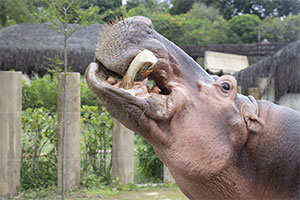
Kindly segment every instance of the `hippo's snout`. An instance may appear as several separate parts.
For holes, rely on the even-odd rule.
[[[126,72],[129,65],[134,58],[136,56],[142,51],[146,48],[142,44],[147,42],[145,41],[149,39],[149,34],[151,34],[153,30],[152,23],[148,18],[142,17],[132,17],[124,20],[113,23],[113,25],[107,25],[107,26],[100,36],[97,46],[95,57],[96,61],[100,62],[102,64],[108,69],[122,76],[124,76]]]

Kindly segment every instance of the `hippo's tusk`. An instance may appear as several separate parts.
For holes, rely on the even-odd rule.
[[[133,86],[133,82],[136,81],[142,80],[148,76],[153,70],[153,66],[157,63],[157,59],[156,57],[151,51],[147,50],[144,50],[138,54],[133,60],[129,66],[128,69],[121,82],[120,87],[125,89],[129,89]]]

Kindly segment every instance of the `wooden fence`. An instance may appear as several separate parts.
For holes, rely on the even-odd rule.
[[[254,44],[227,44],[209,45],[187,46],[181,46],[182,49],[189,55],[194,58],[203,57],[204,57],[204,52],[207,51],[214,51],[218,52],[235,54],[249,56],[265,56],[274,54],[277,51],[285,46],[289,44],[290,43],[272,43],[266,44],[260,43],[256,43]]]

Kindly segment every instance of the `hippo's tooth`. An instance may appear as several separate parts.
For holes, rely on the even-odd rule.
[[[155,56],[151,51],[147,50],[144,50],[138,54],[133,60],[129,66],[127,71],[123,78],[121,83],[120,86],[121,87],[125,89],[129,89],[133,86],[133,81],[140,81],[147,77],[152,71],[153,67],[157,62],[157,58]]]

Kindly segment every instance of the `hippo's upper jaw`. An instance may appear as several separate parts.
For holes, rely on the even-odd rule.
[[[171,173],[182,191],[191,199],[264,199],[278,197],[284,199],[290,198],[297,189],[287,187],[295,184],[293,179],[277,176],[283,168],[290,174],[295,173],[295,164],[287,166],[278,164],[284,161],[274,162],[279,168],[274,167],[273,160],[265,157],[272,154],[272,148],[283,150],[277,154],[287,158],[291,155],[295,157],[286,146],[295,147],[297,142],[293,137],[297,138],[296,133],[300,127],[300,123],[294,125],[296,120],[300,120],[300,116],[278,108],[263,110],[252,97],[246,97],[236,93],[237,83],[233,76],[213,77],[209,75],[191,58],[175,45],[153,30],[151,21],[144,17],[134,17],[116,23],[105,30],[98,43],[94,62],[90,64],[86,72],[87,83],[109,112],[114,117],[126,126],[142,135],[154,148],[157,155],[169,168]],[[277,122],[283,115],[290,116],[292,120]],[[155,86],[150,90],[147,86],[147,80],[153,80]],[[272,169],[269,174],[265,170],[261,163]],[[275,113],[274,116],[262,118],[265,113]],[[266,121],[279,125],[275,130]],[[281,141],[288,141],[287,145]],[[273,137],[281,139],[268,139]],[[275,184],[280,183],[280,188]],[[284,129],[281,127],[293,127]],[[287,125],[292,122],[292,126]]]

